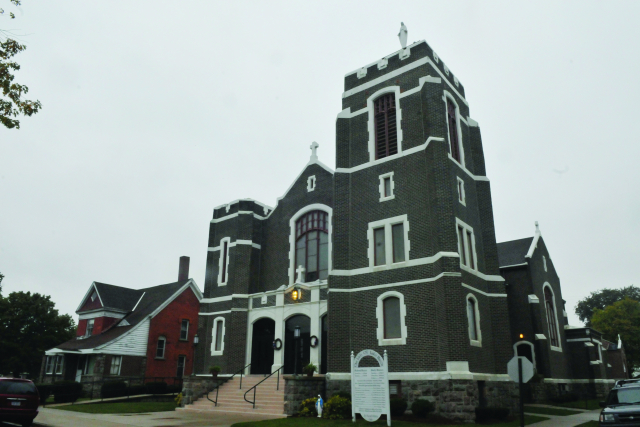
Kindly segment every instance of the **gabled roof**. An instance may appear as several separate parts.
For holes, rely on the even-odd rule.
[[[127,312],[132,311],[136,303],[142,295],[143,291],[97,282],[93,282],[85,296],[78,307],[76,312],[93,310],[91,308],[87,309],[83,309],[88,302],[88,300],[95,290],[101,303],[100,309]]]
[[[525,258],[533,241],[533,237],[529,237],[512,241],[502,242],[497,244],[499,264],[499,268],[527,263]]]

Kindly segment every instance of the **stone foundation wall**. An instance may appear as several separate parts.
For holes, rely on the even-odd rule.
[[[519,389],[518,384],[510,381],[505,381],[493,382],[487,381],[485,384],[485,396],[488,407],[497,407],[510,409],[512,415],[517,414],[519,409]]]
[[[567,393],[575,394],[582,399],[586,395],[588,398],[605,399],[608,393],[615,383],[613,379],[612,381],[604,383],[600,382],[596,383],[567,383],[566,386]],[[532,403],[549,403],[549,399],[560,396],[561,392],[558,383],[550,383],[543,382],[539,383],[533,383],[529,384],[531,391]]]
[[[191,404],[203,396],[209,391],[213,389],[217,383],[222,383],[226,380],[222,378],[215,380],[210,376],[206,377],[194,376],[189,376],[184,378],[183,383],[181,407],[185,407],[186,405]]]
[[[284,399],[284,413],[288,415],[293,415],[299,411],[300,404],[307,399],[321,395],[325,401],[328,400],[324,374],[311,377],[287,375],[284,375],[285,384]]]

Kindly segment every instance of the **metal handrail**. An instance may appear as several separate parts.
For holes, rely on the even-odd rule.
[[[249,364],[240,369],[220,383],[217,383],[215,387],[211,390],[206,393],[206,398],[217,406],[218,397],[219,391],[220,386],[226,382],[230,380],[236,375],[240,372],[240,390],[242,386],[242,378],[244,370],[252,364],[250,362]],[[216,396],[215,401],[209,398],[209,393],[213,392],[215,389],[216,393]]]
[[[279,390],[279,382],[280,372],[284,367],[284,365],[283,365],[275,371],[270,374],[264,378],[264,379],[245,392],[244,396],[244,400],[248,403],[250,403],[253,405],[253,409],[255,409],[256,393],[257,386],[259,385],[273,375],[277,373],[278,375],[277,381],[277,385],[276,389]],[[253,389],[254,392],[253,401],[251,401],[247,400],[246,395]]]

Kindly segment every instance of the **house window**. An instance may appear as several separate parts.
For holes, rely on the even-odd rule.
[[[374,101],[374,115],[375,137],[376,159],[379,159],[399,153],[398,152],[396,114],[395,94],[388,93],[381,96]]]
[[[295,265],[304,267],[304,282],[312,282],[318,280],[326,280],[328,276],[328,215],[325,211],[316,210],[303,215],[296,222],[296,231],[295,238],[296,244]]]
[[[156,359],[164,359],[165,354],[166,342],[166,338],[162,336],[158,338],[157,344],[156,355]]]
[[[544,291],[546,314],[549,331],[550,343],[552,347],[560,347],[559,343],[557,323],[557,315],[555,309],[553,294],[549,286],[545,286]]]
[[[230,238],[226,237],[228,238],[223,238],[220,242],[220,252],[221,250],[220,259],[219,271],[218,282],[218,286],[223,286],[227,284],[228,278],[229,252]]]
[[[56,356],[55,365],[55,374],[61,374],[63,373],[64,357],[63,355],[58,355]]]
[[[189,320],[183,319],[181,323],[180,338],[180,340],[188,340],[188,336]]]
[[[481,346],[481,335],[479,313],[478,304],[477,300],[475,296],[469,293],[466,300],[467,304],[467,314],[468,322],[469,338],[472,345],[477,346]]]
[[[55,361],[55,356],[47,356],[46,361],[45,373],[48,374],[53,374],[54,365]]]
[[[377,335],[378,341],[378,345],[401,345],[406,344],[407,330],[405,321],[406,313],[406,308],[403,294],[396,291],[388,291],[378,296],[377,301],[376,315],[378,322]]]
[[[122,356],[113,356],[111,359],[110,375],[115,375],[117,376],[120,375],[121,366],[122,362]]]
[[[458,252],[460,255],[460,264],[475,270],[477,270],[475,243],[475,236],[472,228],[458,220],[457,221]]]
[[[393,199],[395,198],[394,192],[395,184],[393,178],[395,172],[391,172],[379,176],[380,183],[379,186],[380,198],[379,200],[380,202]]]
[[[222,355],[224,350],[225,321],[224,317],[218,317],[214,319],[212,335],[211,355]]]
[[[184,372],[186,361],[186,356],[182,355],[181,354],[178,358],[177,367],[177,371],[176,375],[178,378],[182,378],[184,374]]]
[[[459,142],[457,112],[457,107],[453,101],[447,97],[446,99],[447,109],[447,121],[448,125],[450,146],[451,152],[451,156],[459,163],[461,163],[461,158]]]
[[[87,336],[87,337],[92,335],[94,326],[94,319],[89,319],[87,322],[87,324],[85,336]]]
[[[369,251],[370,267],[390,266],[397,264],[403,263],[408,260],[409,250],[408,231],[409,227],[406,215],[396,217],[374,222],[369,224],[369,237],[370,245]]]
[[[466,196],[464,186],[464,181],[459,177],[457,177],[457,181],[458,197],[459,201],[462,205],[466,206]]]

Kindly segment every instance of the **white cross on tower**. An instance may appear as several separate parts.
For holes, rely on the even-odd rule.
[[[305,269],[302,265],[301,266],[300,264],[296,270],[297,276],[296,283],[304,283],[303,276]]]
[[[318,143],[314,141],[311,145],[310,147],[312,151],[311,157],[310,160],[313,161],[318,161],[317,150],[319,146],[319,144]]]

